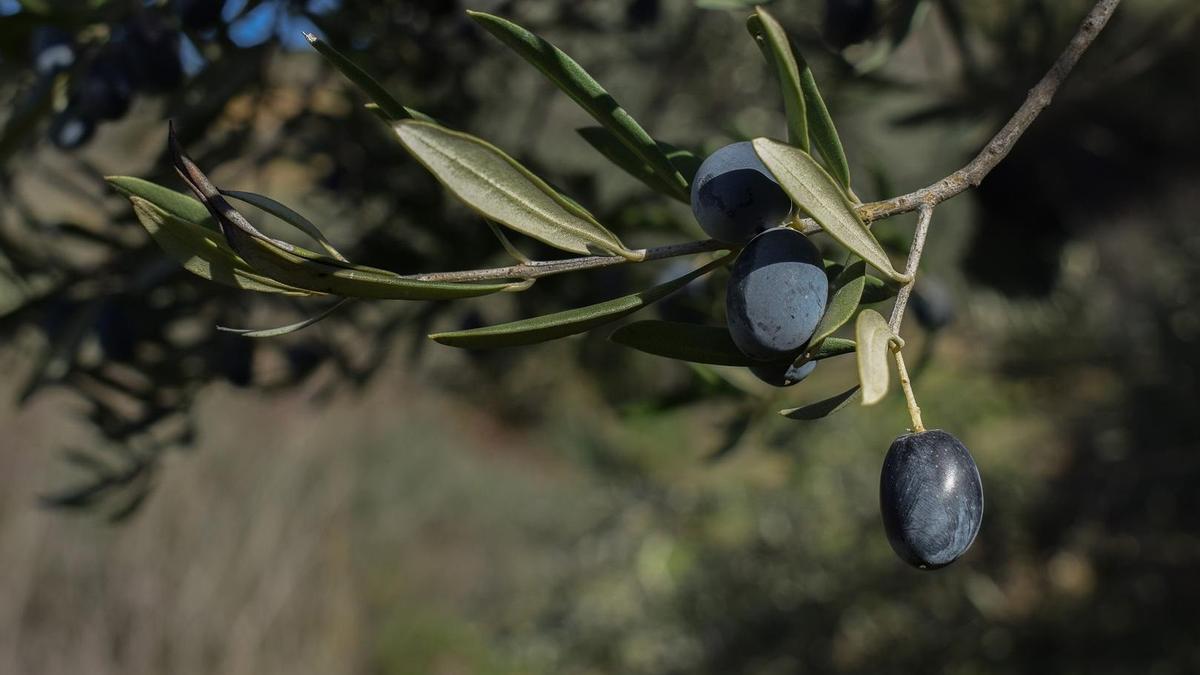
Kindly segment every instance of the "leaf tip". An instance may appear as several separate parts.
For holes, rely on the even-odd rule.
[[[305,31],[303,35],[310,45],[315,45],[319,42],[320,38],[313,33]]]

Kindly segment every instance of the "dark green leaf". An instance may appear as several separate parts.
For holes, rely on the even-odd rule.
[[[805,97],[801,88],[800,75],[800,68],[794,55],[790,41],[784,29],[772,15],[763,7],[759,6],[747,22],[747,27],[768,62],[775,69],[784,102],[787,121],[789,143],[806,151],[810,149]]]
[[[900,289],[896,285],[871,275],[865,276],[865,285],[861,300],[861,304],[871,304],[879,302],[895,297]]]
[[[833,397],[803,407],[781,410],[780,414],[790,419],[801,420],[816,420],[827,416],[841,409],[850,403],[860,398],[860,386],[856,385],[850,389]]]
[[[395,128],[400,140],[412,155],[432,172],[438,180],[470,207],[485,217],[558,248],[575,253],[587,254],[596,248],[633,259],[636,255],[624,246],[619,239],[596,221],[588,212],[567,199],[515,160],[494,146],[473,136],[429,123],[409,120],[396,123]]]
[[[644,291],[588,306],[508,323],[468,330],[433,334],[429,337],[444,345],[466,348],[490,348],[529,345],[578,334],[625,317],[674,292],[700,276],[728,263],[732,256],[725,255],[679,278]]]
[[[800,84],[805,97],[807,118],[812,143],[824,159],[831,173],[849,194],[851,183],[849,164],[836,127],[820,93],[811,69],[797,53],[801,65]]]
[[[905,277],[893,268],[886,253],[856,212],[845,193],[828,173],[807,153],[802,150],[768,138],[758,138],[753,141],[756,152],[797,206],[809,215],[829,234],[861,258],[898,281],[906,281]]]
[[[384,119],[393,121],[409,118],[433,122],[432,118],[416,110],[404,106],[389,93],[382,85],[356,64],[324,41],[312,34],[306,33],[305,36],[311,45],[348,79],[359,88],[376,104]]]
[[[644,320],[631,323],[616,330],[609,338],[616,343],[656,356],[712,365],[747,367],[763,363],[747,357],[737,348],[725,327],[654,320]],[[818,360],[855,351],[854,341],[830,338],[812,355],[811,360]]]
[[[682,195],[687,192],[687,182],[652,138],[582,66],[552,44],[515,23],[489,14],[469,11],[471,18],[537,68],[614,135],[657,174],[666,185],[670,185]]]
[[[687,192],[678,190],[675,186],[668,184],[647,164],[607,129],[603,127],[586,127],[575,130],[583,139],[610,161],[657,192],[689,204],[690,198]],[[690,152],[659,142],[660,147],[677,167],[681,173],[694,176],[701,160]]]

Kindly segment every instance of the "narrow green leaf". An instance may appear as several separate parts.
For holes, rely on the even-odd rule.
[[[828,173],[805,151],[768,138],[757,138],[753,142],[756,152],[797,206],[815,220],[826,232],[864,260],[897,281],[906,281],[905,277],[893,268],[884,250],[857,214],[847,196]]]
[[[543,342],[581,333],[627,316],[680,289],[697,278],[729,262],[732,256],[725,255],[676,279],[644,291],[588,306],[508,323],[461,331],[432,334],[430,338],[444,345],[466,348],[487,348],[521,346]]]
[[[745,367],[762,364],[743,354],[732,341],[728,329],[722,326],[713,326],[654,320],[642,320],[620,327],[608,338],[614,342],[652,355],[698,363],[715,365]]]
[[[310,291],[285,284],[257,272],[231,250],[221,234],[211,229],[177,217],[167,210],[138,196],[129,195],[135,215],[159,246],[170,256],[182,264],[185,269],[203,278],[247,290],[295,295],[313,295]]]
[[[310,237],[334,258],[344,262],[348,262],[346,258],[330,243],[316,226],[306,218],[289,207],[271,198],[256,193],[230,190],[220,190],[223,195],[234,198],[252,205],[291,225]]]
[[[281,336],[296,332],[319,322],[346,304],[353,301],[353,298],[342,298],[318,314],[295,323],[270,329],[240,329],[218,326],[217,330],[236,334],[250,338],[263,338]]]
[[[899,287],[894,284],[868,274],[865,278],[865,285],[861,300],[861,304],[871,304],[880,302],[894,297],[898,294]]]
[[[665,183],[682,193],[686,192],[687,182],[650,135],[639,125],[587,71],[569,56],[547,41],[513,22],[485,13],[468,11],[468,15],[493,35],[537,68],[557,86],[612,133],[659,176]]]
[[[860,313],[856,322],[856,339],[858,346],[857,363],[863,395],[863,405],[872,405],[880,401],[886,393],[889,385],[889,370],[888,359],[894,335],[886,321],[878,312],[868,309]]]
[[[844,392],[829,398],[806,406],[789,409],[781,410],[780,414],[790,419],[801,420],[816,420],[827,416],[843,408],[852,402],[861,398],[859,384]]]
[[[748,29],[767,61],[775,69],[784,103],[787,121],[789,143],[806,151],[810,149],[805,97],[801,87],[800,70],[789,39],[784,29],[765,7],[759,6],[747,22]]]
[[[374,78],[347,57],[318,37],[310,33],[304,35],[312,46],[348,79],[367,95],[377,106],[384,119],[393,121],[408,118],[434,122],[432,118],[416,110],[404,106],[396,99]]]
[[[647,164],[609,131],[603,127],[585,127],[576,130],[579,135],[603,156],[632,176],[640,180],[655,191],[689,204],[690,198],[687,194],[664,182],[662,178]]]
[[[866,281],[866,267],[864,261],[859,260],[847,267],[839,276],[837,288],[810,340],[810,344],[818,345],[848,322],[858,309]]]
[[[712,365],[743,367],[762,365],[761,361],[748,358],[737,348],[725,327],[643,319],[618,328],[609,338],[614,342],[656,356]],[[854,341],[834,338],[829,338],[813,354],[810,360],[819,360],[852,352],[856,349]]]
[[[695,6],[700,9],[719,10],[743,10],[753,6],[773,1],[771,0],[695,0]]]
[[[440,182],[469,206],[485,217],[560,249],[586,255],[596,248],[632,259],[638,258],[585,210],[562,197],[558,192],[498,148],[476,137],[429,123],[409,120],[396,123],[395,129],[401,142],[412,155],[434,174]]]
[[[832,118],[820,93],[814,76],[811,69],[800,55],[796,52],[801,67],[800,82],[806,103],[806,114],[812,143],[824,159],[832,175],[836,177],[848,194],[851,189],[850,169],[844,149]]]
[[[191,196],[140,178],[125,176],[109,176],[104,179],[126,197],[138,196],[177,218],[219,234],[220,230],[204,205]]]

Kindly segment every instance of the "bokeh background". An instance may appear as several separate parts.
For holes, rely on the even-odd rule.
[[[769,391],[739,372],[657,360],[607,342],[608,330],[538,347],[487,353],[455,351],[424,340],[428,331],[500,321],[614,297],[676,272],[669,261],[544,280],[526,293],[450,304],[357,303],[303,333],[254,342],[214,328],[284,324],[321,308],[227,289],[192,276],[163,256],[102,176],[134,174],[183,189],[163,159],[167,118],[176,119],[189,150],[222,186],[266,193],[309,215],[355,261],[407,272],[506,264],[486,225],[440,190],[300,34],[317,31],[380,76],[401,101],[496,143],[598,213],[626,242],[641,246],[699,236],[688,212],[612,168],[573,131],[593,122],[535,71],[472,23],[458,1],[0,2],[0,594],[0,673],[634,673],[1188,673],[1200,670],[1200,433],[1196,424],[1200,377],[1200,7],[1192,0],[1127,0],[1051,106],[982,187],[937,209],[916,314],[905,327],[926,422],[963,438],[981,468],[988,503],[980,536],[965,558],[936,574],[910,570],[890,552],[877,513],[878,470],[889,443],[908,423],[900,396],[812,423],[789,422],[774,412],[840,392],[854,379],[852,359],[828,360],[800,387]],[[1090,4],[1082,0],[880,0],[870,21],[828,15],[818,0],[778,0],[771,7],[804,48],[838,123],[864,200],[917,189],[961,166],[1005,119],[1062,48]],[[687,0],[479,0],[465,7],[503,13],[549,38],[582,63],[658,138],[704,153],[741,138],[784,133],[776,83],[744,30],[745,9],[702,9]],[[646,314],[720,322],[720,275]],[[914,220],[905,216],[877,226],[887,246],[904,251]],[[77,43],[73,65],[37,56],[63,40]]]

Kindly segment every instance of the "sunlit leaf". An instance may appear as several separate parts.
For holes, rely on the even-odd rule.
[[[789,143],[806,151],[810,148],[805,98],[801,87],[799,66],[788,37],[784,29],[765,7],[759,6],[747,22],[747,27],[768,62],[775,69],[785,107]]]
[[[587,71],[569,56],[547,41],[513,22],[485,13],[468,11],[469,16],[538,69],[564,92],[613,134],[660,177],[665,184],[682,193],[686,192],[687,182],[654,140],[613,98]]]
[[[790,419],[801,420],[816,420],[827,416],[843,408],[849,404],[861,398],[859,384],[840,394],[809,405],[790,409],[781,410],[780,414]]]
[[[832,118],[820,93],[811,69],[797,51],[797,57],[801,67],[800,82],[806,104],[806,111],[811,143],[824,159],[830,172],[849,194],[851,183],[849,164],[844,149]]]
[[[300,230],[314,240],[335,259],[346,262],[346,258],[332,245],[315,225],[306,218],[289,207],[269,197],[251,192],[228,190],[221,190],[222,194],[250,204],[274,216]]]
[[[491,326],[468,330],[431,334],[430,338],[444,345],[466,348],[490,348],[529,345],[578,334],[625,317],[678,290],[697,278],[729,262],[732,256],[725,255],[676,279],[644,291],[596,304],[537,317]]]
[[[867,262],[894,279],[904,281],[904,276],[893,268],[884,250],[857,214],[845,193],[828,173],[807,153],[802,150],[768,138],[757,138],[753,142],[756,152],[797,206],[811,217],[831,236]]]
[[[596,248],[633,259],[638,257],[623,245],[617,237],[602,226],[586,211],[561,196],[558,192],[498,148],[469,134],[453,131],[437,125],[418,121],[402,121],[395,125],[397,135],[408,151],[433,173],[438,180],[465,203],[485,217],[560,249],[585,255]]]
[[[872,405],[880,401],[886,393],[889,385],[890,373],[888,360],[894,335],[883,316],[873,310],[868,309],[860,313],[856,322],[856,341],[858,345],[857,362],[864,405]]]
[[[309,32],[304,35],[311,45],[349,80],[363,91],[377,106],[384,119],[393,121],[408,118],[434,122],[432,118],[416,110],[404,106],[396,99],[377,81],[359,66],[323,40]]]

